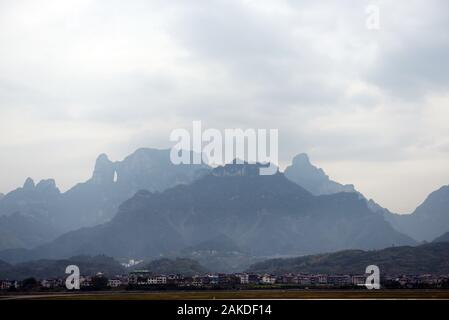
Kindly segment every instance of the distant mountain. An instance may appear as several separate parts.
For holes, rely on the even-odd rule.
[[[409,235],[415,239],[421,241],[431,241],[445,232],[449,231],[449,186],[444,186],[439,189],[431,193],[421,205],[417,207],[415,211],[411,214],[398,215],[394,214],[388,215],[387,218],[396,229]]]
[[[28,252],[35,257],[59,258],[83,254],[104,254],[118,258],[127,258],[131,259],[157,257],[182,251],[183,248],[200,244],[219,235],[226,235],[240,248],[245,248],[252,256],[294,255],[333,251],[352,248],[373,249],[395,245],[416,244],[412,239],[394,230],[381,216],[369,210],[364,200],[354,193],[341,193],[330,195],[314,196],[298,185],[290,181],[281,173],[268,176],[258,175],[258,165],[239,164],[231,164],[220,168],[188,185],[179,185],[160,193],[141,191],[121,205],[118,212],[111,221],[99,226],[72,231],[61,236],[54,241]],[[9,250],[6,255],[0,252],[0,260],[14,259],[13,253]]]
[[[186,184],[207,173],[210,169],[205,165],[175,165],[171,163],[169,156],[171,150],[139,149],[122,161],[112,162],[104,153],[97,158],[92,178],[85,182],[78,184],[63,194],[57,188],[54,179],[43,180],[36,185],[32,179],[28,178],[23,186],[5,195],[0,201],[0,217],[19,213],[25,225],[21,227],[17,226],[18,219],[0,219],[0,230],[12,230],[7,234],[0,235],[0,248],[13,248],[18,246],[29,247],[40,245],[44,241],[48,241],[65,232],[87,226],[92,226],[110,220],[117,211],[120,203],[132,197],[138,190],[161,191],[179,184]],[[27,227],[35,222],[35,231]],[[28,230],[31,234],[21,233],[21,229]]]
[[[31,248],[37,245],[52,241],[57,234],[57,231],[51,224],[47,223],[45,218],[36,217],[25,215],[18,213],[12,213],[14,214],[0,216],[0,250],[12,248]]]
[[[449,242],[449,232],[448,232],[444,233],[444,234],[440,236],[433,240],[435,241],[432,242]]]
[[[344,185],[331,180],[321,168],[317,168],[310,162],[309,157],[305,154],[298,154],[293,160],[291,165],[286,168],[285,173],[287,178],[303,187],[315,195],[328,194],[332,194],[340,192],[354,192],[359,194],[361,198],[366,199],[368,207],[374,212],[384,216],[387,221],[391,223],[394,228],[401,232],[406,234],[419,241],[430,241],[436,237],[449,229],[449,186],[446,186],[434,192],[411,214],[405,214],[401,215],[390,212],[388,209],[384,208],[371,199],[367,199],[351,185]]]
[[[286,168],[284,172],[285,176],[290,180],[298,184],[313,194],[318,195],[333,194],[341,192],[357,192],[352,184],[343,185],[330,179],[321,168],[318,168],[312,165],[307,154],[301,153],[294,157],[291,165]]]
[[[427,273],[434,274],[449,274],[449,242],[444,243],[435,243],[423,245],[415,247],[404,246],[400,247],[393,247],[376,251],[348,250],[339,252],[293,258],[281,259],[270,259],[253,265],[247,270],[250,272],[279,274],[291,273],[312,273],[335,274],[363,274],[367,265],[377,265],[380,269],[381,275],[423,274]]]
[[[41,180],[36,186],[32,178],[27,178],[23,186],[15,190],[10,192],[0,199],[0,215],[6,215],[15,213],[19,213],[23,215],[43,219],[51,219],[54,209],[54,204],[61,194],[53,179]]]
[[[186,276],[190,276],[207,273],[209,271],[195,260],[184,258],[179,258],[173,259],[163,258],[161,259],[154,260],[145,265],[143,269],[147,270],[154,274],[167,274],[165,275],[173,274],[180,274]]]
[[[30,248],[52,240],[62,232],[59,229],[55,224],[55,219],[57,212],[56,204],[61,194],[53,179],[41,180],[36,186],[32,178],[27,178],[23,186],[9,193],[0,199],[0,249],[15,248]]]
[[[187,184],[210,171],[207,165],[189,165],[185,164],[175,165],[170,161],[170,149],[164,150],[142,148],[129,155],[123,161],[111,162],[104,153],[97,158],[94,171],[91,179],[84,183],[78,184],[61,196],[58,206],[64,213],[64,220],[68,225],[68,230],[75,229],[81,227],[96,225],[110,220],[117,211],[120,204],[131,197],[139,190],[146,190],[152,192],[159,192],[179,184]]]
[[[0,270],[4,270],[6,268],[10,268],[11,266],[12,265],[4,261],[0,260]]]
[[[2,193],[0,193],[0,201],[4,196],[4,194]]]
[[[107,276],[112,276],[124,274],[126,271],[117,261],[109,257],[100,255],[95,257],[86,256],[70,257],[72,258],[61,260],[40,260],[25,262],[13,265],[0,261],[0,279],[5,279],[20,280],[31,277],[39,279],[60,278],[66,278],[65,270],[68,265],[77,265],[80,269],[81,275],[92,276],[100,272],[101,272]]]
[[[354,185],[350,184],[342,184],[335,181],[331,180],[324,170],[315,166],[311,163],[307,154],[301,153],[294,157],[291,165],[287,167],[284,173],[289,180],[296,183],[315,195],[326,195],[344,192],[348,192],[357,193],[361,198],[366,200],[368,208],[372,211],[382,215],[388,215],[392,213],[387,209],[382,207],[373,200],[371,199],[368,200],[364,195],[355,189]]]

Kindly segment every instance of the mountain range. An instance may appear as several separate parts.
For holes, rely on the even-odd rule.
[[[83,227],[97,225],[110,220],[117,211],[120,204],[131,197],[139,190],[160,191],[179,184],[189,183],[209,170],[207,165],[173,165],[169,158],[170,150],[145,149],[141,148],[121,161],[111,162],[106,155],[102,154],[97,158],[92,176],[88,181],[76,185],[64,193],[60,192],[53,179],[43,180],[36,185],[31,178],[27,178],[23,186],[5,195],[0,201],[0,230],[11,230],[0,234],[0,249],[17,248],[31,248],[49,241],[66,232]],[[18,227],[18,220],[22,221],[22,227]],[[27,228],[28,225],[34,225],[34,228]],[[7,237],[6,233],[13,233]]]
[[[173,165],[169,158],[169,150],[139,149],[121,161],[111,162],[104,153],[97,158],[92,177],[61,194],[53,179],[43,180],[36,184],[29,177],[21,187],[0,198],[0,258],[9,263],[40,259],[65,259],[72,256],[105,254],[120,259],[152,259],[160,257],[183,257],[197,260],[212,270],[234,271],[267,257],[305,255],[349,249],[379,249],[393,246],[416,245],[418,240],[432,240],[449,230],[448,186],[433,193],[411,215],[397,215],[366,198],[352,185],[345,185],[331,180],[322,169],[315,167],[304,153],[296,156],[284,172],[269,176],[258,176],[259,164],[230,164],[213,169],[205,165]]]
[[[421,205],[419,205],[413,213],[405,215],[390,214],[386,216],[387,220],[398,230],[407,234],[419,241],[431,241],[442,234],[449,231],[449,184],[448,186],[444,186],[430,194]]]
[[[392,224],[394,228],[418,241],[431,241],[436,237],[449,230],[449,186],[444,186],[430,194],[425,201],[410,214],[396,214],[381,206],[372,199],[368,199],[351,184],[344,185],[330,179],[322,169],[316,167],[310,162],[309,157],[305,154],[299,154],[293,158],[292,164],[286,168],[285,173],[286,177],[292,181],[302,186],[314,195],[331,194],[342,192],[351,192],[358,193],[362,199],[366,199],[368,207],[374,212],[376,212],[384,216],[386,220]]]
[[[300,186],[290,181],[280,172],[274,175],[264,176],[258,174],[259,164],[229,164],[215,169],[188,185],[179,185],[161,192],[140,191],[122,204],[114,218],[107,223],[66,233],[53,241],[29,251],[28,259],[34,257],[57,259],[78,255],[91,255],[104,254],[117,258],[143,259],[173,254],[184,248],[197,245],[220,234],[227,235],[239,248],[245,248],[252,256],[294,255],[333,251],[352,248],[372,249],[398,245],[411,245],[416,243],[411,238],[393,229],[383,217],[371,211],[357,193],[340,193],[329,195],[315,196]],[[10,250],[7,255],[0,253],[0,260],[12,259]]]

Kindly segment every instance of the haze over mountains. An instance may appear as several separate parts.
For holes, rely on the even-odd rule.
[[[284,173],[287,178],[301,186],[313,194],[316,195],[332,194],[342,192],[356,192],[356,191],[353,185],[343,185],[330,179],[321,168],[318,168],[312,165],[307,154],[301,153],[294,157],[291,165],[286,168]]]
[[[120,204],[131,197],[139,190],[160,191],[179,184],[191,182],[202,174],[208,167],[204,165],[173,165],[169,158],[169,150],[145,149],[139,149],[121,161],[111,162],[106,155],[102,154],[97,158],[92,176],[88,181],[76,185],[65,193],[59,192],[53,179],[43,180],[36,185],[32,179],[28,178],[22,187],[7,194],[0,201],[0,230],[11,230],[14,239],[0,241],[0,249],[20,247],[30,248],[48,241],[65,232],[83,227],[96,225],[110,220],[117,211]],[[16,226],[19,219],[22,221],[23,227]],[[34,229],[26,228],[26,225],[35,225]]]
[[[449,231],[449,186],[444,186],[438,190],[430,194],[426,200],[413,213],[400,215],[393,213],[377,204],[373,199],[367,199],[350,184],[344,185],[331,180],[322,169],[312,165],[306,154],[298,154],[293,160],[291,165],[286,168],[285,173],[286,177],[292,181],[302,186],[315,195],[328,194],[332,194],[340,192],[354,192],[359,194],[363,198],[367,200],[368,207],[373,211],[382,215],[399,231],[406,234],[419,241],[431,241],[445,232]]]
[[[302,255],[350,249],[380,249],[392,246],[417,245],[415,239],[433,239],[449,230],[449,211],[447,186],[431,195],[411,216],[395,215],[365,197],[351,185],[344,185],[331,180],[324,171],[312,165],[306,154],[297,155],[285,172],[269,176],[258,176],[258,164],[231,164],[213,169],[205,165],[173,165],[169,158],[169,150],[140,149],[121,161],[111,162],[105,154],[98,156],[92,178],[63,193],[58,190],[54,179],[44,180],[36,184],[28,178],[23,187],[6,194],[0,201],[0,251],[0,259],[12,263],[44,258],[61,259],[79,255],[93,255],[104,254],[119,259],[132,259],[182,256],[196,259],[209,268],[220,268],[234,271],[264,257]]]
[[[340,193],[329,195],[315,196],[298,185],[290,181],[281,173],[269,176],[262,176],[258,174],[259,165],[242,164],[231,164],[215,169],[210,173],[188,185],[179,185],[160,193],[156,192],[140,191],[121,205],[116,216],[108,223],[67,233],[59,237],[52,242],[30,251],[28,258],[62,258],[77,255],[89,255],[104,254],[117,258],[145,258],[162,256],[178,252],[182,249],[215,238],[217,234],[223,234],[233,240],[238,247],[247,249],[252,256],[294,255],[333,251],[351,248],[373,249],[387,247],[393,245],[408,245],[416,243],[410,238],[396,231],[384,220],[383,216],[373,212],[367,207],[365,200],[355,193]],[[7,261],[12,258],[0,254],[0,258]]]
[[[413,213],[408,215],[386,215],[387,218],[396,229],[408,234],[418,241],[431,241],[444,233],[449,231],[449,186],[444,186],[429,195],[421,205],[419,205]]]
[[[436,238],[433,242],[449,242],[449,232],[447,232],[442,235]]]

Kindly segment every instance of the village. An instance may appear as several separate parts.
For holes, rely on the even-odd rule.
[[[80,291],[101,290],[191,290],[224,289],[228,290],[251,289],[360,289],[365,289],[367,275],[338,275],[316,274],[287,274],[281,275],[242,273],[227,274],[221,273],[211,273],[202,275],[186,276],[177,274],[163,275],[158,275],[146,270],[137,270],[125,275],[119,275],[107,278],[103,273],[98,273],[94,276],[80,276]],[[449,275],[439,275],[423,274],[421,275],[407,275],[385,276],[381,278],[381,289],[449,289]],[[0,280],[0,290],[4,292],[41,291],[66,291],[65,276],[60,278],[42,279],[29,278],[20,281],[16,280]]]

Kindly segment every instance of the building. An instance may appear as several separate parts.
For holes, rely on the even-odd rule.
[[[151,278],[151,273],[147,270],[136,270],[129,273],[128,280],[129,284],[134,285],[142,285],[147,283],[147,280],[150,276]]]
[[[89,276],[81,276],[80,279],[80,287],[83,288],[91,287],[92,285],[92,278]]]
[[[49,289],[63,286],[63,283],[62,279],[45,279],[41,281],[41,285],[44,289],[45,288]]]
[[[240,279],[240,284],[249,284],[249,275],[245,273],[240,273],[238,274],[235,275]]]
[[[285,284],[290,284],[295,283],[295,276],[293,274],[289,273],[290,274],[286,274],[281,276],[280,275],[279,282]]]
[[[262,276],[261,283],[266,284],[275,284],[276,282],[276,276],[268,274],[266,274]]]
[[[248,280],[250,284],[256,284],[260,283],[261,279],[259,275],[255,274],[248,274]]]
[[[156,276],[151,276],[147,278],[147,284],[152,285],[165,285],[167,282],[167,277],[164,275],[158,275]]]
[[[366,280],[366,276],[364,275],[355,275],[353,276],[352,277],[352,285],[357,286],[361,286],[365,285]]]
[[[16,281],[4,280],[0,280],[0,289],[3,290],[7,290],[13,287],[17,288],[18,286],[17,282]]]
[[[315,275],[312,279],[312,283],[315,284],[319,285],[323,285],[328,283],[328,277],[327,275],[319,274],[320,275]]]
[[[338,287],[347,286],[351,285],[352,283],[352,281],[351,276],[347,275],[335,275],[331,276],[328,276],[327,279],[328,284],[331,284]]]
[[[294,283],[304,286],[308,286],[312,284],[312,276],[308,275],[296,275],[293,280]]]
[[[184,278],[184,276],[177,274],[169,274],[171,275],[167,275],[167,283],[170,284],[175,284],[183,282]]]
[[[218,285],[219,283],[219,275],[217,274],[209,274],[207,275],[208,281],[208,283],[212,285]]]
[[[146,270],[138,270],[131,272],[128,277],[128,280],[129,284],[134,285],[163,285],[167,284],[167,276],[163,275],[153,275],[150,271]]]
[[[118,278],[114,278],[112,279],[108,279],[108,286],[112,288],[116,288],[121,286],[122,284],[122,280]]]

